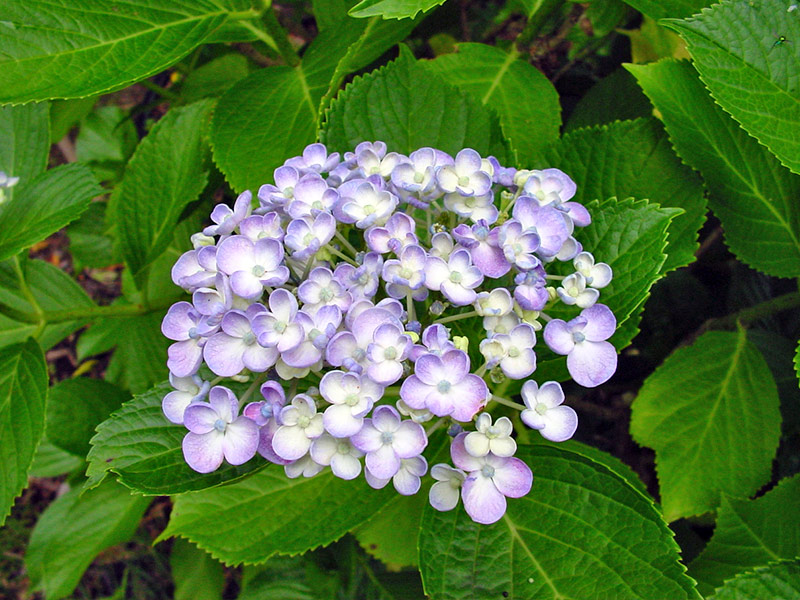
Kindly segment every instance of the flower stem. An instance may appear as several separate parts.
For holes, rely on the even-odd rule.
[[[331,253],[352,265],[358,267],[358,263],[353,259],[334,247],[329,244],[326,246],[327,250],[331,252]]]
[[[355,257],[358,253],[354,246],[350,243],[342,233],[337,230],[335,232],[336,239]]]
[[[435,431],[445,424],[446,418],[440,418],[435,422],[427,427],[425,431],[427,438]]]
[[[434,321],[434,324],[443,324],[452,322],[476,316],[480,316],[478,312],[473,310],[468,312],[450,316]]]
[[[523,405],[506,398],[493,394],[492,395],[492,400],[498,403],[511,408],[521,411],[527,408]]]
[[[416,321],[415,307],[411,292],[409,292],[406,297],[406,302],[408,317],[408,322]]]

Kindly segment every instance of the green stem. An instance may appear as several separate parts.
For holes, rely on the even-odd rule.
[[[342,233],[337,230],[335,233],[336,238],[354,257],[358,254],[358,250],[350,243]]]
[[[289,66],[294,67],[300,64],[300,59],[290,42],[286,30],[281,26],[273,9],[270,1],[264,1],[265,8],[261,15],[261,21],[265,28],[267,33],[276,45],[276,49],[280,54]]]
[[[244,393],[239,400],[241,406],[243,406],[254,392],[266,379],[266,375],[262,374],[253,381],[253,382]]]
[[[800,292],[792,292],[774,298],[751,307],[746,308],[721,318],[711,319],[705,323],[701,330],[705,331],[711,329],[726,329],[735,327],[738,322],[744,325],[765,317],[800,306]]]
[[[53,311],[43,311],[39,313],[22,313],[18,311],[8,310],[4,307],[0,307],[0,312],[22,322],[52,324],[84,319],[93,319],[97,317],[109,318],[139,316],[162,310],[171,306],[172,302],[147,307],[137,304],[102,306],[88,306],[72,309]],[[9,313],[13,312],[17,313],[14,317]]]
[[[328,244],[326,247],[328,251],[345,261],[356,267],[360,266],[354,260],[339,250],[332,246]]]
[[[408,317],[408,322],[416,321],[415,307],[411,292],[409,292],[406,298],[406,302]]]
[[[179,95],[153,82],[148,79],[144,79],[139,82],[142,86],[155,93],[167,100],[174,101],[180,100]]]
[[[492,395],[492,401],[494,401],[505,406],[513,408],[521,411],[527,408],[523,405],[515,402],[509,399],[493,394]]]
[[[529,42],[543,33],[543,29],[549,18],[564,2],[564,0],[538,0],[535,7],[528,16],[528,20],[523,30],[517,38],[514,45],[518,47],[527,45]]]
[[[435,324],[443,324],[452,322],[476,316],[480,316],[478,312],[473,310],[468,312],[450,316],[434,321]]]

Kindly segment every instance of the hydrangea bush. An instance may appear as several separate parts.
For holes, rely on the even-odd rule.
[[[555,443],[571,438],[579,424],[575,411],[567,405],[559,382],[535,382],[538,349],[566,356],[569,372],[577,383],[592,388],[608,380],[617,368],[617,352],[609,342],[617,321],[608,307],[596,301],[612,278],[611,268],[582,247],[579,231],[591,222],[589,211],[574,198],[576,184],[560,169],[516,170],[466,147],[453,156],[434,148],[421,148],[405,156],[378,142],[363,142],[342,157],[317,142],[284,163],[258,191],[256,203],[250,191],[240,194],[232,209],[221,203],[210,213],[213,224],[192,236],[193,248],[182,255],[172,269],[172,280],[193,296],[169,307],[161,330],[171,341],[168,364],[173,391],[164,395],[163,412],[170,421],[188,428],[182,444],[184,459],[196,471],[209,474],[225,462],[238,466],[258,456],[283,467],[287,477],[313,477],[329,466],[336,477],[349,480],[362,474],[373,489],[391,485],[403,496],[417,493],[429,466],[424,454],[430,434],[443,427],[453,439],[449,451],[454,466],[440,462],[431,468],[430,504],[439,511],[455,508],[460,488],[465,510],[477,523],[495,523],[505,512],[507,499],[527,495],[534,479],[530,468],[517,457],[512,422],[506,415],[493,420],[492,406],[519,408],[521,422]],[[506,379],[523,380],[521,405],[495,392]],[[576,315],[567,322],[547,314],[556,304],[572,307]],[[239,399],[224,383],[227,379],[251,384]],[[457,336],[451,327],[460,321],[476,336]]]
[[[610,0],[529,2],[178,0],[5,0],[0,3],[0,527],[0,596],[59,598],[406,600],[679,600],[800,597],[799,348],[800,225],[799,10],[781,0]]]

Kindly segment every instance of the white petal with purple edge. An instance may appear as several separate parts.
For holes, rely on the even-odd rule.
[[[255,456],[259,443],[259,428],[253,421],[245,417],[240,417],[226,427],[222,448],[224,455],[226,461],[233,465],[239,465],[243,464]]]
[[[409,459],[418,455],[422,452],[427,445],[428,441],[424,430],[422,426],[411,421],[403,421],[395,432],[392,446],[395,452],[400,458]]]
[[[201,473],[209,473],[214,471],[222,464],[223,458],[223,450],[222,446],[224,437],[224,433],[214,430],[210,432],[202,435],[189,432],[184,438],[182,444],[183,455],[188,465],[194,470]]]
[[[420,477],[403,468],[393,477],[393,484],[396,490],[399,494],[407,496],[416,494],[419,490],[421,486]]]
[[[460,487],[454,487],[449,481],[439,481],[431,486],[429,493],[429,501],[432,507],[439,511],[448,511],[453,509],[457,505],[460,492]]]
[[[569,354],[575,346],[572,334],[568,326],[563,320],[558,319],[554,319],[545,325],[544,335],[544,339],[548,347],[556,353],[564,355]]]
[[[577,428],[578,422],[578,418],[576,413],[571,407],[565,406],[559,406],[549,409],[542,417],[545,426],[539,430],[543,438],[555,442],[561,442],[570,439],[574,434]]]
[[[382,447],[383,443],[381,438],[382,434],[372,424],[371,419],[366,419],[361,430],[356,434],[351,437],[351,441],[356,448],[363,452],[373,452]]]
[[[466,511],[473,520],[482,524],[492,524],[499,520],[505,513],[507,505],[505,496],[496,488],[492,480],[477,473],[467,478],[462,488],[462,496]]]
[[[354,479],[360,474],[362,466],[359,460],[350,454],[345,454],[337,453],[332,458],[330,465],[335,476],[345,480],[350,480]]]
[[[426,408],[427,404],[427,396],[436,389],[422,382],[416,375],[412,375],[404,380],[400,390],[400,395],[403,401],[410,407],[417,410]]]
[[[210,405],[214,408],[221,419],[227,423],[232,422],[238,415],[239,407],[238,400],[231,390],[223,386],[216,386],[209,391],[209,399]]]
[[[617,354],[613,345],[606,341],[596,342],[585,341],[576,345],[567,358],[567,367],[573,379],[582,386],[590,388],[598,386],[608,380],[616,372],[617,362]]]
[[[608,307],[602,304],[597,304],[582,311],[581,316],[585,317],[588,322],[582,332],[586,337],[587,340],[595,342],[608,339],[614,332],[616,328],[616,318]]]
[[[215,423],[219,417],[218,413],[209,405],[205,403],[196,403],[189,406],[183,414],[183,422],[187,429],[196,434],[204,434],[214,430]]]
[[[203,350],[203,355],[208,366],[216,375],[223,377],[230,377],[236,375],[244,369],[244,363],[242,359],[243,352],[246,348],[241,339],[232,337],[227,334],[221,332],[211,336],[206,343]]]
[[[451,388],[451,392],[455,398],[453,410],[451,414],[453,418],[459,421],[466,422],[470,421],[477,412],[485,405],[489,393],[487,385],[483,379],[473,374],[469,374],[459,383]]]
[[[374,452],[369,452],[366,457],[366,464],[372,474],[381,479],[394,477],[401,465],[400,459],[396,454],[391,445],[384,445]]]
[[[199,368],[203,358],[203,351],[196,341],[191,339],[171,344],[168,349],[168,357],[167,366],[172,374],[179,377],[185,377],[195,374]]]
[[[383,405],[376,408],[373,413],[371,422],[373,427],[379,431],[393,433],[399,429],[401,420],[400,415],[394,407],[387,405]]]
[[[515,498],[519,498],[527,494],[530,490],[532,485],[533,477],[531,470],[523,461],[517,458],[504,458],[494,457],[491,463],[495,470],[492,478],[494,485],[500,493],[508,497]]]
[[[467,452],[464,443],[465,437],[469,434],[462,432],[452,441],[450,449],[451,457],[455,466],[468,472],[476,471],[482,467],[484,463],[483,459],[476,458]]]
[[[287,460],[297,460],[307,453],[311,445],[311,441],[300,427],[294,426],[282,426],[276,432],[273,438],[272,443],[273,449],[278,456]]]
[[[349,437],[358,433],[361,429],[363,425],[363,418],[353,416],[350,406],[342,404],[329,406],[323,414],[323,420],[324,428],[333,436],[339,438]]]
[[[176,424],[183,424],[183,416],[186,409],[189,405],[194,395],[181,391],[174,391],[165,395],[162,401],[162,410],[169,421]]]

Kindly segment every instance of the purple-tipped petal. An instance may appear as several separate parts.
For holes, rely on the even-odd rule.
[[[357,417],[353,416],[351,408],[345,404],[328,406],[323,415],[323,423],[326,430],[333,436],[337,438],[343,438],[356,435],[361,429],[364,421],[363,417]]]
[[[513,458],[494,458],[490,461],[495,469],[493,477],[494,486],[504,495],[513,498],[519,498],[525,496],[530,490],[532,485],[533,477],[531,470],[521,459]]]
[[[205,403],[198,403],[188,406],[183,415],[184,426],[192,432],[198,434],[205,434],[214,430],[214,426],[219,416],[215,410],[209,405]]]
[[[214,471],[222,465],[223,457],[223,446],[224,434],[219,431],[213,430],[208,433],[204,434],[187,433],[182,442],[182,447],[184,458],[189,466],[194,470],[201,473],[209,473]]]
[[[607,340],[614,332],[616,328],[616,318],[608,307],[602,304],[595,304],[595,305],[585,309],[581,312],[581,316],[588,321],[582,332],[588,341],[597,342]]]
[[[465,443],[465,439],[468,434],[467,432],[462,432],[452,441],[450,449],[451,457],[455,466],[467,472],[472,472],[480,469],[484,464],[483,460],[473,456],[466,450]]]
[[[368,453],[366,457],[366,465],[374,476],[382,479],[393,477],[400,468],[401,464],[400,459],[390,445],[384,445],[375,451]]]
[[[506,498],[495,486],[492,479],[477,474],[467,478],[462,488],[462,496],[467,514],[476,522],[483,524],[492,524],[499,520],[505,513],[507,506]]]
[[[225,460],[232,465],[240,465],[245,463],[255,456],[259,445],[259,428],[253,421],[245,417],[240,417],[226,427],[222,447]]]
[[[575,346],[575,342],[573,338],[572,333],[567,323],[559,319],[554,319],[545,325],[544,336],[545,342],[550,349],[559,354],[566,355],[573,351]]]
[[[277,455],[286,460],[297,460],[307,453],[311,445],[311,441],[300,427],[292,426],[291,427],[281,426],[276,432],[273,438],[272,443],[273,449]]]
[[[420,454],[428,444],[428,439],[422,426],[411,421],[404,421],[394,433],[394,438],[392,446],[395,452],[400,458],[409,459]]]
[[[616,370],[617,364],[617,354],[613,345],[606,341],[596,342],[583,341],[583,343],[577,344],[567,357],[567,367],[573,379],[582,386],[590,388],[598,386],[610,379]]]
[[[171,373],[178,377],[185,377],[195,374],[199,368],[203,358],[203,350],[195,340],[184,340],[186,341],[177,342],[169,346],[168,351],[168,358],[167,365]]]

